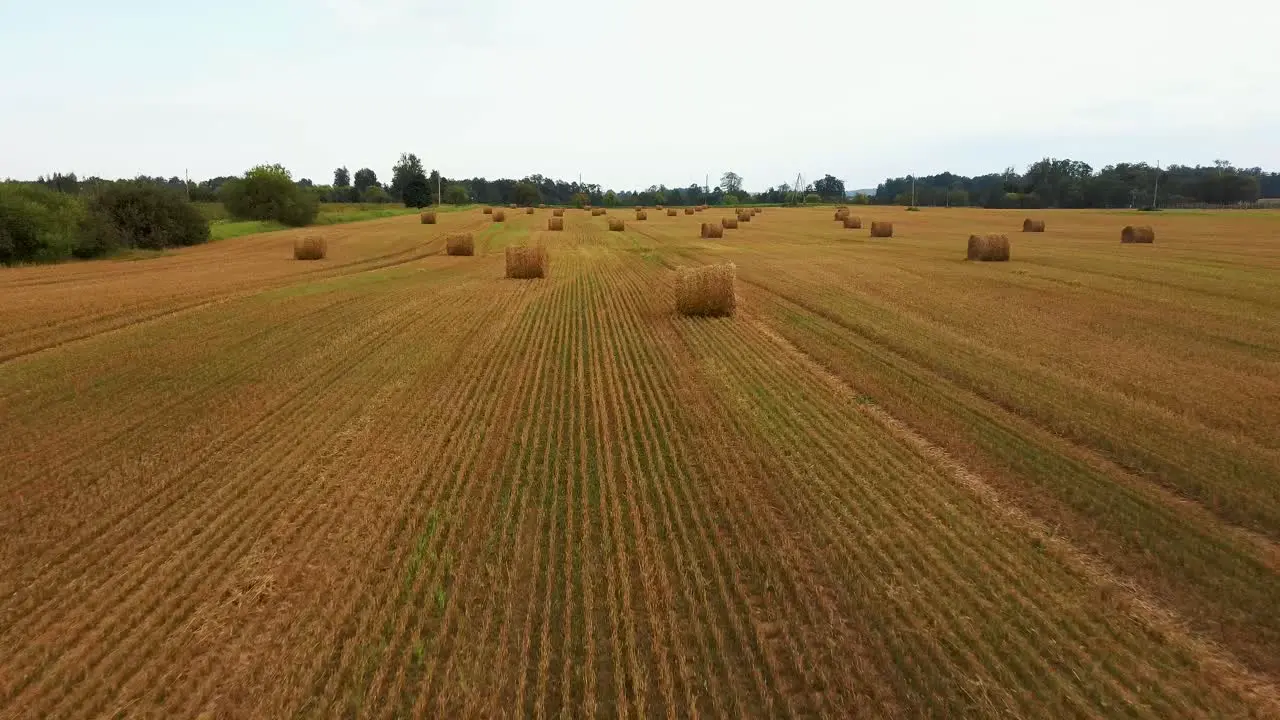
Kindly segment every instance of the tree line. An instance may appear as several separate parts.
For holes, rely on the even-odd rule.
[[[1000,173],[969,177],[948,172],[913,178],[909,176],[888,179],[879,185],[869,202],[880,204],[948,206],[980,206],[990,208],[1134,208],[1165,207],[1191,204],[1232,205],[1252,203],[1263,197],[1280,197],[1280,173],[1266,172],[1257,167],[1244,169],[1235,167],[1228,161],[1218,160],[1211,166],[1174,165],[1161,169],[1144,163],[1122,163],[1108,166],[1096,171],[1089,164],[1076,160],[1046,158],[1031,165],[1021,174],[1011,167]]]
[[[536,174],[517,179],[445,178],[436,170],[428,172],[419,156],[403,152],[384,183],[372,168],[335,168],[331,183],[322,186],[307,178],[296,179],[281,165],[259,165],[238,176],[222,176],[192,183],[179,177],[138,177],[124,181],[57,173],[31,182],[0,182],[0,263],[51,261],[71,256],[94,257],[125,248],[155,249],[205,242],[210,236],[208,223],[193,203],[221,203],[234,219],[275,221],[295,227],[313,223],[322,202],[402,203],[411,207],[466,203],[569,206],[799,204],[847,201],[844,181],[830,174],[799,188],[782,183],[754,193],[745,189],[741,174],[725,171],[715,187],[652,185],[642,190],[612,190],[597,184],[555,179]],[[1187,204],[1234,205],[1280,195],[1280,174],[1218,161],[1209,167],[1175,165],[1161,169],[1142,163],[1111,164],[1097,171],[1082,161],[1046,158],[1018,173],[1014,169],[973,177],[946,172],[930,176],[889,178],[870,195],[854,196],[853,203],[977,206],[1000,208],[1108,208],[1165,206]]]

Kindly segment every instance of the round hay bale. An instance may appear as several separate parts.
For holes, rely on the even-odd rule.
[[[724,229],[738,229],[738,220],[735,218],[723,218],[721,224]]]
[[[737,220],[740,222],[750,222],[752,217],[751,213],[747,211],[742,211],[737,214]]]
[[[633,209],[637,212],[644,210],[644,206],[640,205],[636,205]]]
[[[970,235],[968,242],[967,259],[973,261],[1008,261],[1010,257],[1010,243],[1007,235],[999,234],[986,234],[982,235]]]
[[[564,210],[558,208],[553,210],[553,217],[564,217]]]
[[[517,209],[517,207],[518,207],[516,203],[510,203],[508,207],[510,208],[508,209]]]
[[[681,267],[676,269],[676,308],[679,313],[689,316],[732,316],[736,307],[736,295],[735,290],[736,268],[733,263],[696,267]]]
[[[546,277],[549,269],[549,256],[544,246],[508,246],[505,250],[506,272],[506,278],[523,279],[534,279]]]
[[[535,214],[535,209],[532,207],[528,207],[526,210],[526,214],[530,215]]]
[[[470,256],[474,255],[474,242],[472,234],[468,232],[461,233],[452,233],[446,236],[446,254],[452,256]]]
[[[505,212],[500,210],[492,213],[492,221],[496,223],[505,222]]]
[[[563,231],[564,227],[564,221],[563,217],[556,216],[554,217],[548,218],[548,231]]]
[[[678,216],[679,212],[675,209],[668,209],[666,212],[667,216],[672,217]]]
[[[846,229],[862,229],[862,222],[860,218],[856,216],[846,215],[843,220],[843,227]]]
[[[834,220],[837,222],[842,222],[844,218],[848,216],[849,212],[847,208],[843,208],[841,209],[837,209],[834,214]]]
[[[1149,226],[1127,226],[1122,230],[1121,237],[1121,242],[1126,244],[1133,243],[1153,243],[1155,236],[1154,230]]]
[[[490,215],[494,212],[492,207],[486,207],[482,210],[483,214]]]
[[[327,241],[324,237],[313,235],[309,235],[295,239],[294,248],[294,257],[298,260],[315,260],[324,259],[327,255]]]
[[[1025,232],[1045,232],[1046,228],[1046,224],[1044,220],[1035,220],[1028,218],[1024,219],[1022,231]]]
[[[611,231],[620,232],[624,230],[624,224],[623,219],[611,217],[608,220],[608,229]]]
[[[436,224],[437,220],[436,212],[432,211],[428,211],[420,213],[420,220],[421,224]]]
[[[591,210],[591,214],[593,217],[598,216],[602,216],[606,214],[605,209],[601,208],[594,208]]]
[[[543,209],[547,206],[543,203],[540,203],[536,206],[540,209]]]
[[[723,228],[721,225],[714,223],[701,223],[701,238],[723,238]]]
[[[635,220],[640,221],[647,220],[647,212],[642,210],[635,213]]]
[[[685,207],[683,211],[685,215],[693,215],[695,212],[694,208],[689,207]]]
[[[893,237],[893,224],[890,222],[876,221],[872,221],[870,228],[870,237]]]
[[[664,206],[660,204],[659,204],[655,206],[656,210],[660,211],[664,210]]]

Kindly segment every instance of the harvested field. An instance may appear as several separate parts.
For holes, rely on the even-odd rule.
[[[442,212],[433,226],[411,216],[225,240],[133,262],[98,261],[0,271],[0,717],[561,717],[1277,717],[1280,709],[1280,246],[1280,211],[1161,212],[1158,245],[1122,248],[1115,234],[1139,213],[1042,210],[1055,231],[1022,243],[1009,263],[963,263],[957,242],[971,233],[1017,229],[1017,211],[875,208],[880,222],[899,222],[907,243],[853,241],[826,209],[771,209],[731,244],[697,239],[701,217],[660,217],[618,233],[578,212],[553,236],[538,216]],[[734,264],[736,305],[732,317],[684,317],[676,311],[677,266]],[[506,249],[543,244],[556,256],[543,281],[505,280]],[[294,240],[313,234],[329,241],[325,262],[294,262]],[[446,236],[473,235],[474,258],[448,257]]]

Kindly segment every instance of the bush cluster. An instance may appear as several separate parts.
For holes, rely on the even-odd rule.
[[[300,227],[312,223],[319,211],[319,197],[309,189],[295,184],[288,170],[279,165],[262,165],[249,170],[244,177],[228,181],[220,188],[220,197],[228,212],[234,217],[241,220],[274,220],[286,225]]]
[[[0,263],[51,262],[71,257],[90,258],[129,248],[158,249],[196,244],[208,241],[210,234],[208,223],[183,195],[169,188],[141,182],[123,182],[110,185],[84,197],[61,192],[40,185],[19,183],[0,183]]]

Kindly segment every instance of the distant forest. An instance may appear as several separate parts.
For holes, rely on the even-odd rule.
[[[1082,161],[1046,158],[1031,165],[1021,174],[1011,167],[1002,172],[970,177],[947,172],[914,178],[914,204],[928,206],[978,206],[994,208],[1122,208],[1195,204],[1230,205],[1254,203],[1260,198],[1280,198],[1280,174],[1256,168],[1238,168],[1224,160],[1209,166],[1173,165],[1160,170],[1145,163],[1121,163],[1096,170]],[[743,177],[726,171],[718,185],[708,189],[696,183],[685,186],[654,185],[642,190],[610,190],[595,184],[557,180],[537,174],[518,179],[440,178],[438,171],[423,172],[420,159],[406,153],[392,170],[390,183],[380,182],[374,169],[362,168],[352,174],[345,167],[336,169],[331,183],[321,185],[306,178],[295,181],[322,202],[405,202],[412,205],[436,203],[437,185],[442,189],[445,203],[521,204],[674,205],[758,203],[773,204],[846,201],[845,182],[830,174],[800,189],[784,183],[755,193],[743,188]],[[167,187],[197,202],[218,202],[223,186],[237,178],[228,176],[189,183],[178,177],[141,177],[130,180]],[[852,203],[910,205],[913,201],[911,176],[886,179],[871,195],[854,195]],[[38,178],[36,183],[65,193],[80,194],[115,182],[93,177],[80,179],[73,173]]]
[[[983,206],[991,208],[1026,207],[1093,208],[1162,207],[1192,204],[1229,205],[1256,202],[1259,198],[1280,198],[1280,173],[1265,172],[1260,168],[1240,169],[1221,159],[1211,166],[1171,166],[1160,170],[1145,163],[1109,165],[1096,171],[1086,163],[1073,160],[1044,159],[1033,164],[1020,174],[1010,167],[1003,172],[971,177],[946,173],[915,177],[915,205]],[[877,204],[912,204],[912,177],[890,178],[878,186],[870,201]]]

